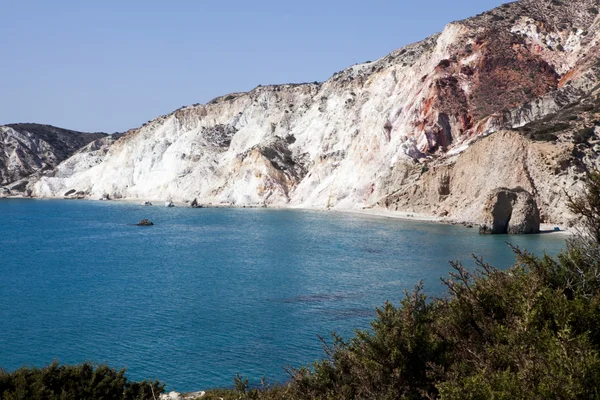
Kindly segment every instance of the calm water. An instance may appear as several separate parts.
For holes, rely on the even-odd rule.
[[[0,206],[0,366],[10,370],[23,365],[43,365],[55,359],[65,363],[105,362],[115,367],[127,367],[131,379],[154,378],[166,381],[168,388],[184,391],[231,385],[236,371],[257,381],[263,374],[280,381],[287,378],[282,366],[305,364],[323,355],[317,335],[327,336],[332,330],[349,337],[355,328],[367,328],[375,307],[390,299],[397,303],[404,291],[423,279],[429,294],[438,295],[444,292],[438,279],[449,271],[448,260],[464,260],[469,266],[471,252],[483,255],[497,267],[507,267],[515,260],[505,240],[539,253],[556,254],[564,244],[563,236],[479,236],[475,229],[334,213],[253,209],[199,209],[151,207],[111,202],[4,200]],[[145,217],[157,224],[149,228],[130,226]]]

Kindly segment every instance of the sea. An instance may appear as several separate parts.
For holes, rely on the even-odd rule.
[[[565,236],[558,234],[518,236],[485,236],[467,227],[325,211],[218,208],[166,208],[161,204],[150,207],[128,202],[8,199],[0,201],[0,368],[10,371],[23,366],[44,366],[55,360],[68,365],[88,361],[126,369],[128,379],[157,379],[167,384],[167,389],[185,392],[218,387],[231,387],[236,373],[249,378],[252,385],[264,378],[272,382],[283,382],[288,378],[285,368],[302,366],[324,357],[321,338],[330,343],[332,331],[350,339],[357,329],[368,329],[378,307],[389,301],[397,305],[407,291],[422,281],[429,297],[444,296],[446,292],[441,280],[451,271],[450,261],[459,261],[469,268],[474,268],[473,254],[503,270],[516,262],[509,243],[534,253],[556,255],[565,245]],[[156,225],[144,228],[134,225],[146,217]]]

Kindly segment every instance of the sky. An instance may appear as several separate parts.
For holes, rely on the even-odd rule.
[[[378,59],[398,48],[423,39],[442,30],[447,23],[472,16],[500,5],[503,0],[425,0],[421,1],[381,0],[309,0],[297,1],[267,0],[172,0],[113,0],[91,1],[69,0],[0,0],[0,124],[23,122],[43,123],[80,131],[114,133],[137,127],[147,121],[185,105],[205,103],[218,96],[233,92],[247,91],[259,85],[298,82],[325,81],[335,73],[357,63]]]

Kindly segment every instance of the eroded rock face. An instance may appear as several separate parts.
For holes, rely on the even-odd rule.
[[[96,140],[106,137],[105,133],[84,133],[55,127],[47,125],[33,124],[13,124],[5,126],[0,126],[0,185],[7,185],[37,172],[50,170],[71,156],[83,147]]]
[[[489,194],[483,210],[482,217],[483,222],[480,227],[480,233],[487,234],[526,234],[539,233],[540,229],[540,214],[535,200],[531,194],[522,188],[511,189],[503,188],[498,188]]]
[[[597,0],[550,2],[539,0],[524,0],[508,4],[470,19],[449,24],[442,33],[395,51],[377,61],[352,66],[322,83],[294,84],[258,87],[247,93],[236,93],[218,98],[206,104],[184,107],[129,132],[118,140],[99,147],[89,146],[30,184],[35,196],[56,196],[77,188],[95,199],[105,193],[116,199],[173,199],[184,203],[196,198],[199,204],[288,206],[342,209],[384,207],[391,210],[414,211],[462,220],[476,221],[487,193],[498,187],[522,187],[535,194],[546,222],[563,219],[562,194],[579,172],[571,160],[559,168],[563,154],[572,154],[572,148],[558,149],[535,145],[508,130],[539,120],[592,93],[600,81],[600,69],[596,66],[600,48],[600,18],[589,10]]]

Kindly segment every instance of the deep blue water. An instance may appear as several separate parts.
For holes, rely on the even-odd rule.
[[[76,201],[0,200],[0,367],[10,370],[26,365],[42,366],[56,359],[63,363],[104,362],[118,368],[127,367],[130,379],[150,378],[165,381],[169,389],[185,391],[232,385],[232,377],[238,372],[256,382],[264,375],[279,382],[287,378],[282,366],[300,366],[323,356],[317,335],[327,336],[334,330],[348,338],[355,328],[367,328],[375,308],[388,300],[397,303],[403,292],[423,280],[428,294],[441,296],[444,292],[439,278],[450,272],[448,260],[462,260],[471,267],[470,253],[482,255],[496,267],[509,267],[515,260],[505,240],[538,253],[556,254],[565,242],[561,235],[513,236],[479,236],[476,230],[462,227],[336,213],[256,209],[203,209],[148,207],[124,203]],[[130,226],[145,217],[157,224],[152,227]]]

